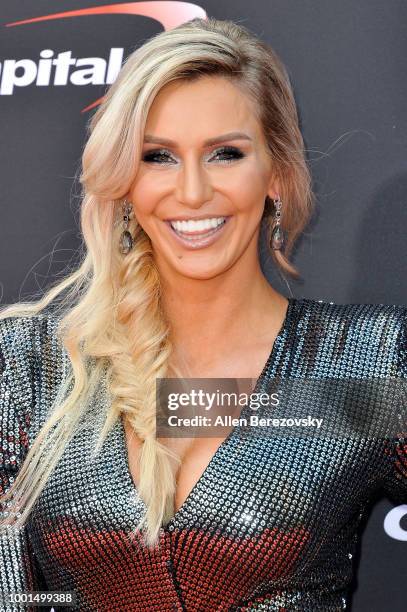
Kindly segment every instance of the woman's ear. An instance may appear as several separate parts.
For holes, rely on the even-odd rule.
[[[128,193],[122,196],[122,200],[132,201],[131,200],[131,192],[128,192]]]
[[[276,176],[275,173],[269,183],[269,188],[267,194],[273,200],[278,198],[280,194],[280,182]]]
[[[268,193],[269,198],[272,200],[278,199],[278,198],[280,194],[279,189],[274,188],[269,190]]]

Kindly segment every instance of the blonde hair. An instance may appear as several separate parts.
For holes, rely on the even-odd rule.
[[[53,303],[59,316],[57,332],[66,349],[72,368],[64,380],[50,415],[32,445],[13,485],[0,501],[13,497],[21,510],[14,524],[23,525],[78,424],[102,378],[106,374],[111,402],[96,445],[99,450],[109,432],[121,415],[125,414],[134,431],[142,441],[138,490],[146,506],[146,512],[135,529],[145,529],[145,542],[151,547],[158,542],[160,527],[174,515],[175,477],[171,462],[180,458],[155,439],[156,377],[166,377],[172,349],[169,324],[161,307],[160,277],[154,261],[150,239],[133,218],[129,228],[134,237],[134,248],[123,258],[118,249],[121,230],[119,224],[122,199],[131,187],[139,162],[146,118],[154,98],[164,85],[175,80],[188,80],[210,75],[227,77],[253,99],[279,180],[283,211],[281,225],[287,237],[283,252],[271,250],[274,261],[281,270],[298,277],[298,272],[288,260],[293,244],[309,220],[313,205],[310,173],[307,167],[294,97],[286,70],[273,50],[244,27],[229,21],[196,18],[169,31],[162,32],[150,39],[129,56],[89,123],[89,136],[83,154],[80,180],[82,185],[81,228],[86,249],[78,268],[48,290],[41,300],[14,304],[2,309],[0,318],[36,315]],[[269,238],[274,225],[270,202],[266,197],[264,217]]]

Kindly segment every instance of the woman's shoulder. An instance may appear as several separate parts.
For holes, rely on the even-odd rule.
[[[322,319],[329,320],[346,320],[356,322],[375,322],[381,324],[385,322],[399,324],[405,322],[407,314],[407,305],[375,303],[338,302],[318,299],[304,298],[294,299],[304,310],[309,312]]]
[[[370,331],[382,335],[400,335],[405,329],[407,318],[407,305],[371,303],[341,303],[315,299],[303,298],[297,300],[303,315],[307,317],[309,321],[331,330],[349,328],[366,332]]]
[[[43,312],[35,315],[19,316],[7,316],[0,319],[0,476],[3,468],[15,470],[21,463],[29,444],[29,437],[35,435],[44,419],[48,409],[48,403],[58,385],[64,364],[63,359],[64,352],[56,334],[58,319],[54,314]]]
[[[9,344],[12,340],[16,341],[19,336],[29,335],[38,331],[39,333],[46,334],[55,331],[58,321],[57,316],[51,312],[47,311],[31,315],[10,315],[0,314],[0,340],[4,343]]]
[[[33,315],[0,317],[0,376],[8,381],[11,386],[15,386],[24,378],[46,365],[56,367],[64,352],[62,345],[57,335],[58,318],[53,312],[43,312]]]
[[[340,303],[315,299],[304,298],[297,300],[299,316],[297,322],[297,332],[305,336],[309,343],[320,345],[334,360],[345,359],[349,362],[353,361],[355,365],[359,364],[374,365],[376,370],[380,365],[383,372],[393,376],[407,376],[407,306],[395,304],[369,303]]]

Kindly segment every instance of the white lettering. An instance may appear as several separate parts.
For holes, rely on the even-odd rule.
[[[401,527],[401,520],[405,517],[407,517],[407,504],[397,506],[388,512],[384,520],[384,529],[387,535],[394,539],[407,542],[407,530]]]
[[[0,95],[12,95],[16,88],[22,88],[33,84],[39,87],[76,85],[75,86],[112,84],[117,77],[122,65],[124,48],[111,48],[108,60],[100,57],[74,58],[70,50],[61,52],[56,55],[53,49],[43,49],[40,53],[38,63],[31,59],[6,59],[0,63]],[[78,70],[71,70],[76,66]]]
[[[71,83],[75,85],[89,85],[87,84],[99,85],[105,83],[106,65],[106,61],[101,58],[93,57],[95,58],[88,58],[78,59],[75,66],[81,66],[91,64],[91,67],[73,72],[70,78]]]
[[[0,88],[0,95],[12,95],[15,86],[20,87],[24,87],[29,85],[35,81],[37,71],[37,67],[34,61],[27,59],[17,60],[4,60],[3,70]],[[23,69],[23,74],[17,75],[17,71]]]
[[[36,86],[49,86],[51,75],[52,67],[52,63],[51,59],[54,55],[54,51],[49,49],[41,51],[40,55],[41,59],[40,58],[39,65],[37,75]]]
[[[108,64],[107,74],[106,79],[106,84],[110,84],[115,81],[121,68],[123,60],[124,48],[111,48],[110,53]]]
[[[76,64],[76,59],[72,58],[72,54],[71,51],[67,51],[58,54],[57,58],[53,60],[53,64],[56,68],[54,79],[54,86],[60,86],[67,85],[68,81],[69,67]]]

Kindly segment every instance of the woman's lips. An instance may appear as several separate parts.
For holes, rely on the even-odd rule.
[[[230,218],[228,215],[223,223],[216,227],[209,230],[202,230],[190,232],[185,232],[183,236],[181,232],[177,232],[171,225],[171,222],[167,221],[165,222],[169,229],[172,235],[178,243],[183,245],[186,249],[195,250],[209,246],[221,237],[224,232]]]

